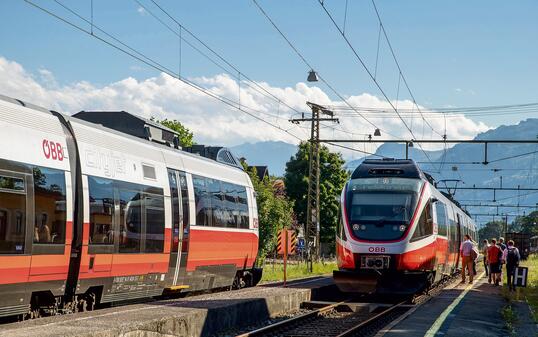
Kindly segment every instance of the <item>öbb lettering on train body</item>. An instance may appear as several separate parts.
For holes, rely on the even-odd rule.
[[[171,130],[152,122],[124,112],[80,112],[71,117],[0,95],[0,121],[6,128],[0,135],[2,144],[13,144],[0,149],[0,316],[52,314],[91,309],[95,304],[149,297],[169,292],[252,286],[259,281],[262,272],[253,266],[258,250],[258,214],[252,183],[235,158],[224,148],[206,148],[209,158],[179,148],[176,134]]]
[[[435,186],[433,178],[418,167],[414,161],[394,159],[373,160],[367,159],[357,167],[341,193],[341,218],[336,231],[337,260],[339,269],[333,273],[337,286],[345,292],[368,293],[412,294],[433,284],[444,276],[452,273],[458,268],[460,244],[464,235],[468,234],[476,241],[476,230],[474,222],[470,216],[449,194],[439,191]]]

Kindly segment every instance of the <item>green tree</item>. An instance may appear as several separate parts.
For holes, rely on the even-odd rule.
[[[538,235],[538,211],[534,211],[529,214],[530,215],[523,216],[519,216],[515,219],[514,224],[520,228],[522,233],[531,234],[531,236]]]
[[[273,178],[267,177],[260,181],[254,166],[250,170],[244,161],[242,164],[249,175],[253,184],[254,189],[256,192],[256,199],[258,211],[259,233],[259,258],[264,259],[268,253],[275,250],[279,231],[285,227],[290,229],[294,221],[293,204],[284,193],[283,195],[275,186]]]
[[[349,173],[345,170],[343,166],[345,162],[339,153],[330,152],[326,145],[320,148],[320,241],[334,246],[335,236],[335,230],[338,221],[339,205],[340,195],[345,183],[349,178]],[[309,165],[309,161],[310,142],[301,142],[297,152],[286,164],[286,170],[284,178],[287,194],[294,203],[294,209],[299,223],[306,224],[307,202],[307,196]]]
[[[479,237],[480,240],[487,239],[488,241],[494,238],[498,239],[501,235],[502,237],[502,233],[504,226],[504,221],[491,221],[487,223],[483,226],[483,227],[479,229],[478,233]]]
[[[173,130],[179,134],[180,145],[183,147],[189,147],[195,144],[193,140],[193,134],[188,128],[184,126],[177,120],[170,120],[165,118],[164,120],[159,120],[154,117],[151,117],[151,121],[153,121]]]

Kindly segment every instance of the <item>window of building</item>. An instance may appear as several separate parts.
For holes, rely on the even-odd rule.
[[[66,196],[65,175],[63,171],[40,167],[33,167],[35,211],[34,243],[39,244],[65,244],[66,214]]]
[[[88,177],[90,209],[90,244],[97,245],[110,245],[114,243],[114,232],[115,228],[114,221],[114,189],[112,180],[93,177]]]

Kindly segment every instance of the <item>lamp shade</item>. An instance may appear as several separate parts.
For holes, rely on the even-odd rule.
[[[308,82],[316,82],[318,81],[318,77],[317,73],[313,70],[310,70],[307,79]]]

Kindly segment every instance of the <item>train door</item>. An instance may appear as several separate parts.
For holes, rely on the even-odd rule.
[[[462,235],[461,230],[462,232],[461,223],[461,218],[459,213],[456,213],[456,223],[457,227],[456,234],[457,232],[456,241],[456,247],[457,255],[456,264],[456,268],[458,268],[459,264],[460,255],[461,239]]]
[[[187,179],[185,172],[169,169],[168,172],[171,195],[172,211],[172,226],[170,262],[169,267],[173,277],[172,286],[178,288],[182,286],[186,270],[186,265],[188,254],[189,236],[190,232],[189,221],[189,203]]]

